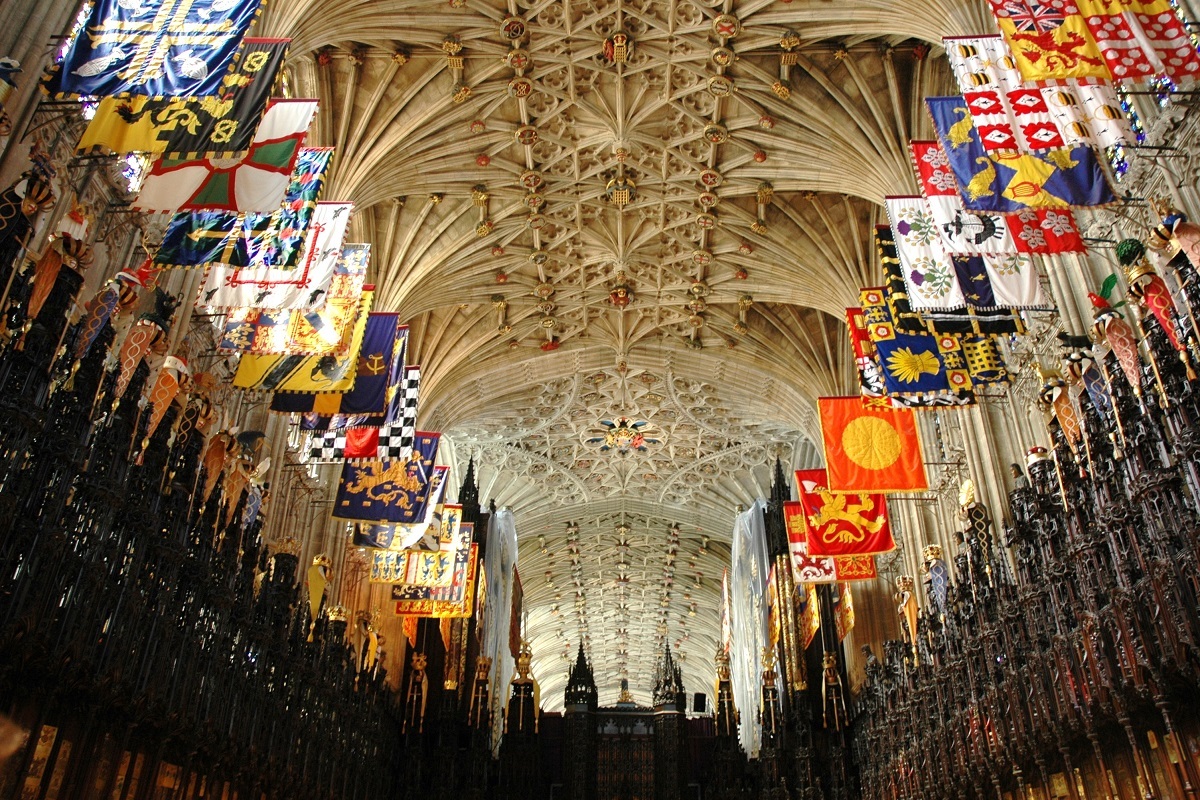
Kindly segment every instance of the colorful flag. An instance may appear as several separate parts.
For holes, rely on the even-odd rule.
[[[879,577],[874,555],[864,556],[847,556],[835,558],[836,575],[838,582],[844,582],[866,580],[872,580]]]
[[[374,553],[369,580],[374,583],[386,583],[411,587],[426,598],[430,589],[450,586],[453,578],[453,563],[459,556],[459,552],[470,546],[470,537],[462,536],[461,505],[446,504],[433,510],[431,535],[421,544],[426,546]]]
[[[830,490],[841,492],[909,492],[924,491],[928,488],[914,414],[911,410],[893,408],[881,400],[863,400],[857,397],[825,397],[818,399],[829,485]]]
[[[337,518],[363,521],[411,524],[424,518],[429,497],[439,437],[439,433],[418,433],[413,452],[408,459],[344,465],[332,515]]]
[[[308,311],[300,310],[284,311],[243,308],[233,309],[226,316],[220,349],[258,354],[317,355],[336,352],[349,344],[345,332],[357,317],[363,291],[374,291],[374,286],[363,284],[369,263],[370,244],[349,244],[344,246],[332,279],[324,308]]]
[[[178,160],[160,158],[146,177],[133,207],[144,211],[167,211],[212,209],[241,213],[269,214],[278,209],[283,202],[310,123],[317,110],[317,100],[279,100],[272,103],[264,116],[247,154],[240,159],[216,158]]]
[[[1024,333],[1025,327],[1019,315],[1006,308],[987,311],[975,309],[928,310],[918,313],[909,301],[907,284],[899,261],[891,228],[887,225],[876,226],[875,239],[885,278],[885,296],[895,330],[899,332],[916,333],[995,335]]]
[[[831,492],[827,485],[826,471],[822,469],[797,470],[795,475],[806,526],[807,549],[810,556],[872,555],[889,552],[896,548],[888,520],[885,499],[882,494],[852,494]]]
[[[1084,146],[1041,153],[987,153],[974,127],[968,108],[962,97],[928,97],[925,101],[961,192],[964,205],[968,210],[1013,213],[1028,208],[1067,208],[1073,206],[1091,207],[1113,203],[1116,198],[1093,151]]]
[[[310,451],[310,461],[327,462],[362,460],[384,460],[406,457],[411,450],[416,432],[416,399],[419,383],[419,366],[408,368],[404,384],[404,394],[414,399],[413,403],[405,408],[405,413],[395,422],[389,422],[379,426],[368,425],[330,429],[314,439]]]
[[[886,197],[885,204],[893,234],[896,249],[914,308],[963,308],[966,303],[957,279],[954,265],[941,245],[938,229],[923,199],[919,197]]]
[[[466,618],[472,615],[476,590],[478,567],[477,545],[470,544],[466,564],[460,569],[456,563],[455,572],[451,587],[441,592],[444,597],[425,599],[396,599],[395,614],[404,617],[427,617],[445,619]],[[393,598],[404,590],[393,585]]]
[[[51,67],[42,86],[54,98],[130,94],[155,97],[218,95],[221,83],[240,48],[246,32],[259,13],[260,0],[95,0],[85,25],[69,45],[63,60]]]
[[[278,394],[272,399],[271,411],[283,413],[315,413],[319,415],[352,415],[385,413],[394,362],[404,360],[407,347],[408,327],[400,324],[398,315],[391,313],[370,314],[367,337],[356,361],[354,387],[337,394],[318,393],[314,389],[286,395]]]
[[[887,392],[877,351],[869,335],[865,315],[861,307],[851,307],[846,309],[846,315],[850,340],[855,358],[856,368],[858,373],[861,393],[863,397],[885,397]]]
[[[247,152],[265,111],[287,52],[290,39],[247,38],[236,68],[224,78],[216,96],[151,98],[141,97],[102,98],[77,148],[77,152],[123,154],[133,152],[168,155],[180,158],[218,157],[237,158]]]
[[[962,209],[959,198],[937,197],[959,206],[951,218],[944,215],[951,209],[945,204],[938,204],[942,216],[933,210],[934,201],[917,196],[885,198],[888,215],[892,222],[893,237],[911,303],[917,310],[952,310],[967,307],[974,313],[1004,308],[1048,309],[1036,269],[1029,258],[1018,253],[1001,216],[971,215]],[[981,255],[977,255],[984,237],[994,237],[998,230],[1003,232],[1003,252],[998,246]]]
[[[250,307],[289,310],[318,308],[323,305],[340,258],[353,203],[318,203],[312,218],[311,230],[304,244],[304,251],[296,268],[274,266],[271,260],[265,268],[245,268],[216,263],[210,265],[196,305],[221,308]]]
[[[1141,82],[1163,74],[1177,82],[1200,74],[1200,63],[1193,43],[1169,0],[989,0],[995,17],[1014,55],[1016,66],[1027,81],[1039,81],[1069,78],[1097,78]]]
[[[803,505],[799,502],[788,501],[783,504],[784,517],[789,541],[789,548],[794,579],[797,584],[830,583],[836,581],[836,566],[833,558],[809,556],[807,538],[807,525]]]
[[[329,354],[308,356],[302,355],[264,355],[246,354],[241,357],[232,385],[242,388],[280,392],[298,392],[307,393],[328,392],[337,397],[353,388],[358,373],[352,367],[358,362],[360,351],[373,352],[379,338],[388,334],[391,315],[383,315],[385,319],[372,325],[369,310],[374,293],[364,292],[354,324],[349,326],[345,334],[348,340],[347,346]]]
[[[855,616],[851,590],[848,583],[840,583],[834,592],[832,598],[835,625],[838,641],[843,641],[855,625]]]
[[[415,431],[405,434],[399,425],[385,425],[381,427],[366,426],[334,429],[324,432],[312,445],[309,458],[311,462],[328,463],[344,461],[366,461],[391,460],[405,457],[411,452]]]
[[[997,215],[966,212],[947,156],[937,140],[910,141],[910,148],[922,193],[929,202],[934,219],[943,233],[943,242],[951,252],[972,253],[1007,253],[1011,250],[1026,254],[1038,253],[1087,252],[1070,209],[1025,209],[1015,214]]]
[[[421,548],[430,549],[436,544],[438,530],[431,530],[434,521],[436,507],[442,503],[449,466],[436,466],[430,485],[430,495],[426,507],[426,515],[421,522],[409,525],[385,523],[355,523],[353,534],[353,546],[398,551]]]
[[[776,605],[776,600],[778,593],[778,586],[776,578],[776,569],[773,563],[769,569],[765,591],[767,602],[767,616],[768,646],[773,649],[777,646],[780,638],[781,628],[780,617]]]
[[[997,35],[947,38],[945,42],[947,56],[984,147],[989,150],[1020,150],[1031,151],[1087,145],[1101,148],[1131,144],[1136,141],[1128,118],[1121,109],[1115,89],[1107,81],[1086,83],[1073,78],[1054,86],[1040,86],[1024,81],[1004,39]]]
[[[325,177],[333,152],[331,148],[302,148],[283,203],[274,213],[240,215],[223,211],[183,212],[174,216],[168,225],[155,258],[155,266],[161,268],[191,268],[216,263],[239,267],[291,269],[299,263],[313,216],[324,187]]]
[[[882,288],[868,288],[860,291],[860,304],[865,320],[865,328],[876,352],[887,395],[896,406],[921,407],[971,404],[975,399],[970,375],[957,337],[949,334],[931,334],[927,332],[901,332],[896,330]]]
[[[801,638],[801,650],[806,650],[820,630],[820,602],[815,583],[806,585],[797,585],[797,598],[799,606],[799,630]]]
[[[1026,253],[1051,254],[1058,253],[1087,253],[1087,248],[1070,209],[1027,209],[1006,216],[1019,251]]]

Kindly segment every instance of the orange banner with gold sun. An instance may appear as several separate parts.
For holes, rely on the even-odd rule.
[[[924,491],[928,488],[914,414],[911,410],[892,408],[885,399],[864,399],[857,397],[826,397],[819,399],[819,404],[829,489],[835,492],[895,493]]]

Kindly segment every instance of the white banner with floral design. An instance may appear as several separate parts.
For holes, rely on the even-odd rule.
[[[939,228],[924,197],[917,196],[893,196],[884,199],[910,301],[914,309],[953,309],[965,307],[966,302],[950,259],[942,243]]]
[[[957,194],[953,196],[945,195],[933,196],[926,199],[944,249],[951,254],[980,255],[1014,253],[1018,250],[1004,215],[968,212],[964,207],[961,198]]]
[[[1053,306],[1048,303],[1042,289],[1037,270],[1029,256],[1013,253],[1000,255],[984,255],[983,260],[990,283],[996,306],[1001,307],[1025,309],[1049,309]]]

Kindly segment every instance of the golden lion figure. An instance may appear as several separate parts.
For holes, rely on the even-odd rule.
[[[809,526],[814,530],[824,530],[823,537],[826,542],[835,541],[847,544],[861,542],[867,533],[873,534],[879,532],[885,523],[883,516],[873,520],[867,519],[863,514],[872,512],[876,504],[870,495],[858,495],[859,502],[850,503],[851,495],[836,494],[823,487],[818,487],[814,492],[824,503],[817,513],[808,517]],[[832,523],[843,523],[830,529],[824,528]]]
[[[415,455],[411,460],[389,462],[385,469],[380,470],[378,464],[372,464],[356,470],[355,480],[346,487],[348,492],[356,494],[364,494],[373,501],[397,505],[405,510],[411,507],[410,496],[421,490],[423,483],[416,471],[410,471],[409,466],[415,464],[420,467],[420,457]]]

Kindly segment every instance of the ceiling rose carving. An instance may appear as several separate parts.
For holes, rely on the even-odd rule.
[[[534,387],[522,398],[505,398],[508,403],[528,410],[491,421],[485,431],[471,423],[444,432],[482,465],[541,482],[546,497],[564,505],[576,506],[604,498],[639,497],[648,501],[683,505],[721,483],[757,469],[769,468],[777,458],[790,465],[795,445],[806,437],[796,426],[745,422],[715,383],[619,366],[582,375],[576,381],[556,380]]]

